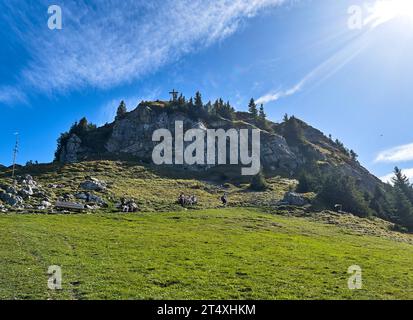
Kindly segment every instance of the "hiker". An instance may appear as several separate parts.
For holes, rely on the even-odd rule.
[[[197,197],[194,195],[192,195],[191,198],[191,205],[196,205],[198,200],[197,201]]]
[[[228,201],[227,197],[227,193],[223,193],[225,194],[221,197],[221,199],[223,206],[227,206]]]
[[[182,193],[181,193],[178,199],[178,204],[179,204],[183,207],[184,207],[186,202],[185,195]]]

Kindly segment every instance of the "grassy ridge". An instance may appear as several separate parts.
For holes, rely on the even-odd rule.
[[[328,225],[303,218],[275,216],[253,209],[230,208],[181,212],[128,214],[68,215],[43,216],[39,215],[0,215],[1,240],[0,245],[0,298],[5,299],[154,299],[158,298],[171,299],[336,299],[340,298],[349,299],[413,299],[413,245],[379,237],[355,234],[338,225]],[[63,290],[59,292],[47,290],[47,267],[54,264],[62,266],[63,275]],[[355,263],[363,268],[363,290],[352,291],[347,288],[347,268]]]

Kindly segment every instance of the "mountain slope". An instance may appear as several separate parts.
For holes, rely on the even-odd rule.
[[[204,129],[246,129],[257,128],[261,129],[261,164],[266,175],[271,176],[297,177],[301,172],[315,167],[322,171],[336,170],[348,176],[354,177],[362,189],[372,193],[377,185],[383,186],[382,182],[367,171],[357,161],[339,142],[334,142],[318,130],[293,117],[280,124],[274,123],[267,120],[260,121],[243,112],[235,112],[231,120],[216,115],[212,116],[202,112],[189,112],[185,109],[176,108],[170,102],[156,101],[141,103],[137,108],[117,119],[112,123],[99,128],[92,127],[81,130],[73,130],[63,135],[56,153],[57,160],[62,163],[72,163],[86,160],[107,159],[122,159],[152,163],[151,154],[156,143],[152,141],[152,135],[155,130],[162,128],[175,132],[175,121],[182,121],[185,129],[197,128]],[[185,166],[185,170],[192,172],[199,171],[222,171],[227,179],[239,178],[239,171],[226,168],[222,170],[210,165],[208,166]],[[296,139],[289,138],[291,129],[302,132],[302,138]],[[180,166],[169,166],[169,170],[174,170]]]

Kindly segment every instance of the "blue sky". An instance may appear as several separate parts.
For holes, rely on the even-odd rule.
[[[309,0],[230,0],[94,1],[0,1],[0,124],[0,163],[10,165],[15,131],[20,133],[20,151],[17,162],[24,164],[27,160],[52,161],[57,139],[60,133],[67,130],[73,122],[84,116],[96,124],[111,122],[120,100],[124,99],[131,110],[142,100],[167,99],[169,92],[173,87],[188,97],[200,89],[205,101],[221,97],[229,101],[239,110],[245,110],[251,96],[264,103],[270,120],[279,121],[285,113],[296,115],[327,134],[339,139],[359,154],[361,163],[379,177],[386,176],[397,164],[413,177],[413,133],[411,129],[413,98],[413,6],[410,0],[349,1]],[[49,30],[47,8],[53,4],[62,6],[63,30]],[[355,13],[348,10],[355,5],[361,6],[357,12],[363,21],[362,29],[350,29],[348,23]]]

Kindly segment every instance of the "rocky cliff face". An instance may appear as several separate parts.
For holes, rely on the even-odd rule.
[[[152,141],[153,132],[158,129],[168,129],[174,134],[176,121],[182,121],[185,130],[196,128],[204,130],[209,129],[244,129],[257,128],[255,125],[245,120],[245,114],[242,115],[242,119],[228,120],[221,118],[211,120],[196,119],[180,112],[169,112],[165,106],[155,108],[148,105],[140,105],[134,110],[104,128],[98,128],[89,132],[83,138],[75,134],[70,135],[61,149],[58,160],[63,163],[71,163],[91,159],[121,159],[125,158],[152,163],[152,152],[157,142]],[[369,191],[373,191],[376,185],[381,182],[355,161],[350,159],[348,155],[344,154],[332,141],[319,131],[299,120],[306,141],[304,146],[288,144],[282,133],[283,131],[282,124],[271,123],[271,130],[261,130],[261,164],[265,172],[270,175],[279,174],[292,177],[311,162],[317,163],[323,171],[335,168],[346,174],[355,177],[363,188]],[[187,166],[187,170],[208,170],[212,166]]]

